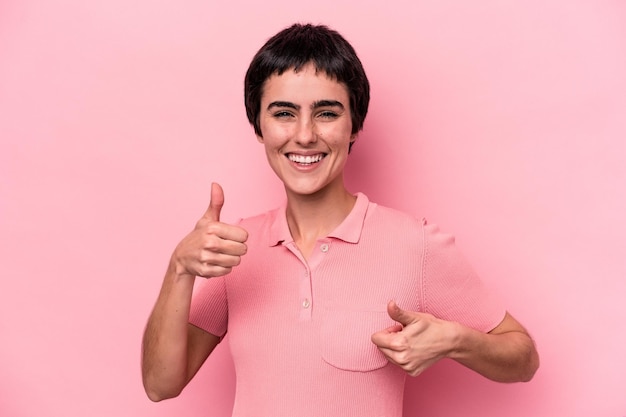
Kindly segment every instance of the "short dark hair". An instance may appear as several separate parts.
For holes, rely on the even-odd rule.
[[[265,81],[273,75],[280,75],[288,70],[298,71],[309,63],[313,64],[317,71],[322,71],[335,80],[346,85],[349,95],[352,126],[352,135],[361,130],[368,110],[370,88],[364,69],[353,47],[337,32],[323,25],[295,24],[272,36],[256,54],[252,60],[246,74],[244,84],[244,97],[247,116],[257,135],[262,136],[259,120],[261,98]]]

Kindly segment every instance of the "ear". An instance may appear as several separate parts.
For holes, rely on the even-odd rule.
[[[257,141],[262,144],[264,143],[264,140],[262,136],[258,135],[256,135]]]
[[[350,136],[350,140],[348,148],[348,154],[350,154],[353,146],[357,138],[357,134],[353,134]]]

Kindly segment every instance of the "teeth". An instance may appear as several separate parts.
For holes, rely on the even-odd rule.
[[[291,161],[302,164],[310,164],[318,162],[322,160],[324,156],[323,154],[319,154],[311,156],[306,156],[293,154],[289,154],[288,157]]]

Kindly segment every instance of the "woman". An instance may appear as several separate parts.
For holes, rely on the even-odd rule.
[[[286,203],[277,209],[230,226],[219,221],[224,195],[220,185],[212,184],[210,206],[193,231],[174,249],[161,291],[144,334],[143,375],[147,395],[154,401],[178,395],[227,332],[237,373],[237,391],[233,416],[401,416],[405,374],[416,376],[441,358],[449,357],[495,381],[528,381],[539,365],[534,344],[524,328],[492,299],[454,246],[454,240],[426,222],[370,202],[364,194],[353,195],[345,187],[343,173],[350,149],[362,127],[369,103],[369,84],[355,51],[338,33],[323,26],[293,25],[274,36],[256,54],[245,77],[245,99],[247,114],[269,162],[286,189]],[[192,297],[195,276],[208,278]]]

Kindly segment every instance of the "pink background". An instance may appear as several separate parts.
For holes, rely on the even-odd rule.
[[[273,207],[283,195],[245,118],[241,82],[251,56],[271,34],[295,21],[326,23],[342,32],[360,53],[373,87],[370,115],[348,164],[350,190],[366,192],[373,200],[428,218],[453,234],[478,271],[536,338],[543,363],[531,384],[500,385],[480,378],[453,362],[442,362],[407,384],[406,416],[514,416],[621,417],[626,415],[626,302],[626,66],[626,7],[622,1],[519,1],[357,2],[197,1],[154,0],[91,2],[79,0],[5,0],[0,5],[0,416],[228,416],[232,403],[234,378],[228,349],[222,345],[181,397],[158,404],[150,403],[142,391],[139,367],[140,338],[172,248],[206,209],[211,181],[222,182],[227,200],[222,219],[229,221]]]

